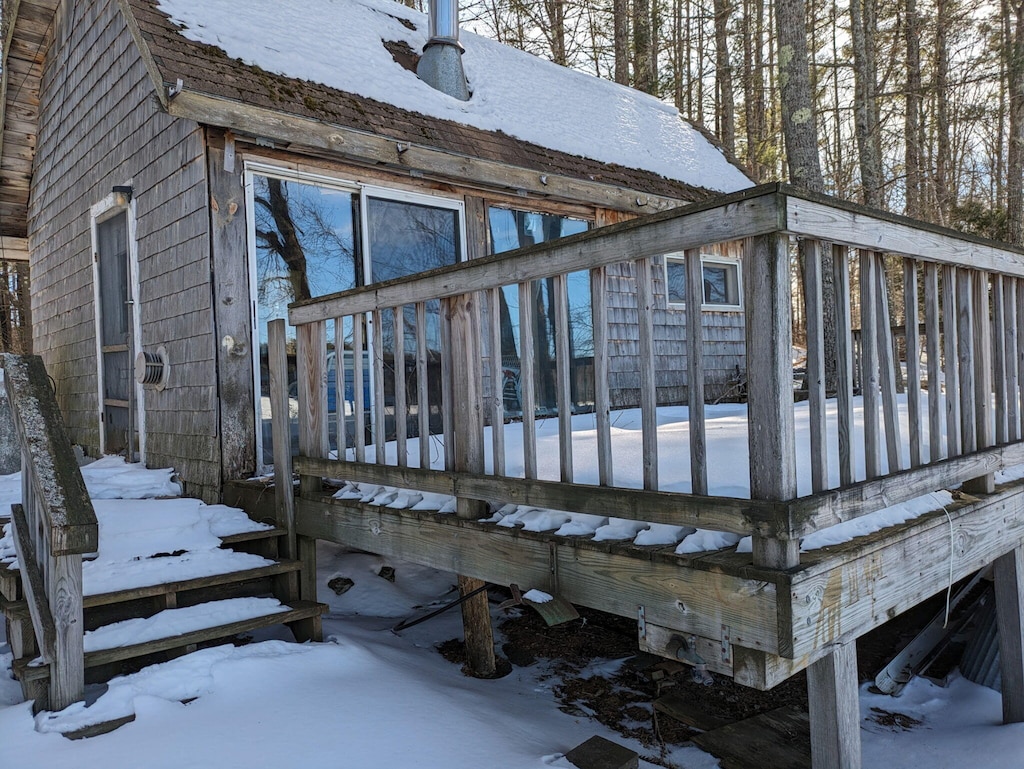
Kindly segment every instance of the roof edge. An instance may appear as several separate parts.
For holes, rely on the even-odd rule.
[[[152,54],[128,0],[116,0],[122,15],[131,34],[151,80],[153,87],[162,106],[166,110],[168,106],[169,97],[158,66]]]
[[[230,130],[237,135],[280,142],[337,157],[386,167],[412,175],[423,175],[516,193],[523,191],[577,203],[583,203],[642,214],[678,207],[693,200],[658,195],[605,183],[549,173],[458,154],[431,147],[398,141],[370,133],[284,112],[257,106],[184,88],[167,101],[167,112],[172,116]],[[686,184],[697,200],[716,193]]]

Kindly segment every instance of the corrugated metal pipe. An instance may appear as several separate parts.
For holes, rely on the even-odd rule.
[[[430,38],[426,44],[417,68],[417,75],[425,82],[440,91],[463,101],[468,101],[470,96],[461,58],[464,50],[459,42],[459,15],[458,0],[429,0],[429,26]]]

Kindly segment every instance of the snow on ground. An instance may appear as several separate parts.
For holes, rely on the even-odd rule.
[[[116,679],[91,707],[74,706],[58,714],[43,713],[34,718],[11,681],[0,675],[0,766],[13,768],[79,766],[158,769],[322,766],[337,769],[538,769],[571,767],[562,754],[596,733],[652,757],[651,751],[588,718],[561,712],[552,690],[561,682],[547,662],[516,668],[504,680],[482,681],[466,678],[433,648],[440,641],[461,635],[457,609],[397,634],[390,632],[396,617],[417,614],[438,601],[450,601],[451,575],[321,545],[320,597],[332,606],[325,620],[326,644],[283,644],[284,633],[241,647],[219,646]],[[872,769],[952,769],[1019,769],[1024,753],[1024,725],[1002,726],[999,694],[958,678],[946,690],[916,678],[898,699],[861,692],[863,765]],[[53,732],[130,714],[137,720],[107,735],[72,743]],[[692,746],[671,748],[664,758],[680,769],[714,769],[718,761]],[[886,728],[868,720],[872,707],[906,714],[923,722],[909,731]],[[343,573],[355,579],[355,587],[339,597],[325,587],[328,579]],[[621,662],[597,660],[593,672],[611,674]],[[384,564],[396,568],[394,584],[376,575]],[[10,660],[0,642],[0,667]]]
[[[458,101],[428,86],[394,60],[381,41],[402,41],[419,53],[427,41],[427,17],[390,0],[248,0],[245,15],[239,15],[237,5],[227,0],[160,0],[159,8],[184,27],[184,37],[219,47],[229,56],[282,75],[315,82],[427,115],[506,134],[552,149],[597,160],[649,171],[690,184],[729,193],[753,184],[671,106],[638,91],[568,69],[468,32],[460,36],[465,49],[463,60],[473,97],[467,102]]]

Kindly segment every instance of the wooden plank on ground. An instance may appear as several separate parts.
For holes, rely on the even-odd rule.
[[[692,741],[699,747],[720,759],[722,767],[753,769],[811,769],[810,725],[807,713],[793,706],[786,706],[693,737]]]
[[[713,714],[689,693],[676,689],[654,701],[653,705],[655,710],[672,718],[689,727],[706,732],[727,726],[735,720]]]

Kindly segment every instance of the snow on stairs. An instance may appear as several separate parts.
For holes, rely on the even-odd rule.
[[[86,682],[99,684],[121,673],[195,650],[199,646],[241,635],[263,628],[284,623],[298,641],[321,639],[321,614],[327,609],[323,604],[298,600],[299,562],[278,557],[278,543],[286,531],[270,527],[253,529],[245,528],[218,534],[223,549],[205,553],[172,553],[131,563],[135,573],[121,574],[116,589],[97,592],[87,587],[84,602]],[[8,638],[15,658],[13,669],[28,698],[36,701],[38,708],[45,705],[49,668],[37,660],[38,651],[18,572],[0,565],[0,607],[6,619]],[[166,579],[167,572],[183,574],[182,578]],[[99,579],[93,585],[102,589],[106,583]],[[229,567],[225,570],[216,568],[219,561]]]

